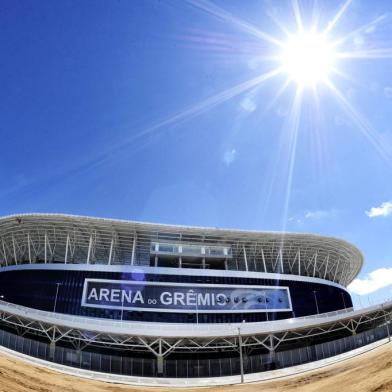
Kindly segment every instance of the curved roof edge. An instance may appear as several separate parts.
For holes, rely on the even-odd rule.
[[[0,217],[0,223],[8,220],[26,217],[35,218],[58,218],[66,220],[77,220],[89,222],[95,222],[99,223],[132,225],[136,228],[142,229],[159,230],[181,230],[194,233],[203,232],[206,234],[239,235],[243,236],[248,235],[252,237],[258,235],[266,235],[284,240],[284,238],[298,239],[302,238],[305,239],[326,240],[334,242],[338,246],[349,250],[352,255],[356,270],[352,276],[351,282],[359,274],[363,266],[364,258],[362,252],[354,245],[346,240],[331,236],[317,234],[280,231],[267,231],[223,228],[213,227],[193,226],[145,222],[111,218],[107,218],[59,213],[21,213],[19,214],[12,214]]]

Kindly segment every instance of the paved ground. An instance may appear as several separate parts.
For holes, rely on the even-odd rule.
[[[312,392],[345,392],[349,391],[362,392],[377,392],[392,391],[392,344],[388,344],[354,358],[324,368],[320,370],[306,373],[277,381],[231,386],[204,388],[187,388],[187,392],[281,392],[285,391]],[[184,392],[186,389],[167,388],[148,388],[124,386],[92,381],[62,374],[31,365],[7,355],[0,355],[0,391],[13,392],[39,391],[44,392],[54,391],[69,392],[83,391],[92,392],[134,392],[138,391],[157,392]]]

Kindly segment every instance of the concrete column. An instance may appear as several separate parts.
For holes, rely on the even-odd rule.
[[[157,355],[157,374],[159,375],[163,375],[164,365],[164,359],[163,355]]]
[[[50,360],[54,360],[56,345],[57,344],[53,341],[51,341],[49,347],[49,358]]]

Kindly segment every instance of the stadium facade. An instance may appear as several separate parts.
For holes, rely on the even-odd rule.
[[[346,287],[358,275],[364,259],[356,247],[340,239],[315,235],[229,230],[165,225],[54,214],[26,214],[0,218],[0,343],[8,347],[15,341],[15,350],[59,364],[117,375],[158,378],[186,378],[223,376],[257,372],[318,359],[317,347],[380,327],[388,334],[389,304],[354,312],[351,298]],[[302,358],[293,362],[293,351]]]

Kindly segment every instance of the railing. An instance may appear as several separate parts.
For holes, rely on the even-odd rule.
[[[10,303],[4,301],[0,301],[0,311],[31,320],[43,322],[48,324],[108,333],[122,334],[144,336],[179,337],[187,337],[192,336],[196,337],[233,336],[238,334],[238,327],[243,335],[251,335],[305,327],[314,325],[319,323],[321,317],[324,322],[334,321],[338,319],[343,319],[346,314],[353,317],[360,314],[368,312],[372,312],[378,309],[383,310],[392,309],[392,301],[355,311],[348,309],[310,316],[264,322],[257,322],[228,324],[211,324],[205,323],[197,324],[155,323],[138,322],[132,321],[115,321],[99,318],[88,317],[69,315],[44,311]]]
[[[90,351],[81,351],[37,341],[24,336],[20,336],[0,329],[0,345],[23,354],[50,362],[81,369],[106,373],[113,375],[148,377],[186,378],[205,377],[218,377],[239,375],[241,371],[240,357],[224,357],[224,352],[220,358],[188,359],[164,359],[162,370],[158,373],[157,360],[150,357],[132,357],[119,352],[113,354]],[[316,345],[299,347],[295,349],[266,354],[260,354],[243,357],[243,370],[245,374],[255,373],[294,366],[328,358],[362,347],[388,337],[389,333],[386,324],[364,332]],[[192,385],[191,379],[188,385]]]

